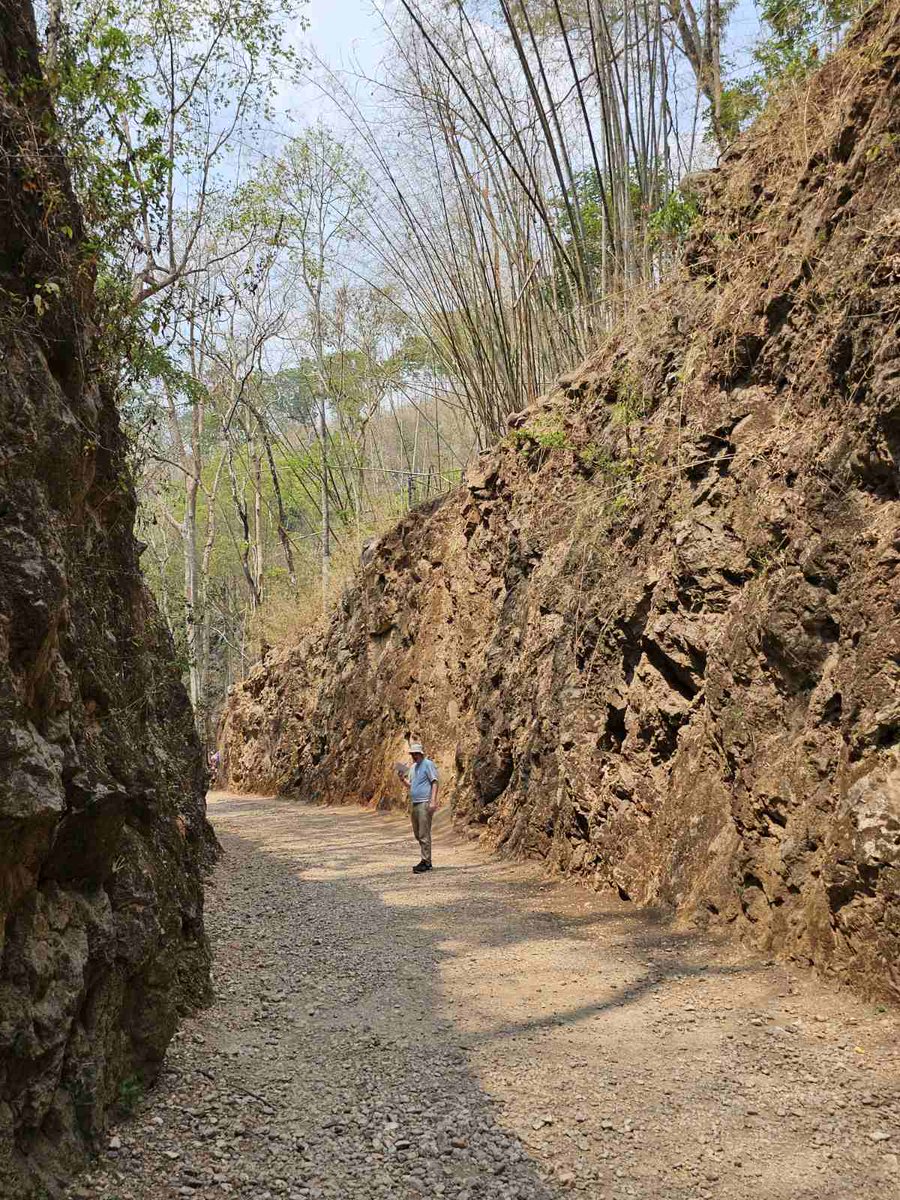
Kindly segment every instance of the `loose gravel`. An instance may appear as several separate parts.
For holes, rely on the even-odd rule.
[[[215,1004],[186,1022],[170,1049],[164,1074],[150,1094],[131,1096],[132,1115],[111,1133],[97,1164],[69,1189],[70,1200],[220,1200],[414,1200],[549,1200],[575,1193],[597,1200],[881,1200],[900,1195],[900,1021],[897,1013],[830,989],[805,972],[761,960],[648,912],[542,876],[537,866],[495,860],[449,833],[445,812],[436,819],[436,869],[413,877],[414,843],[404,818],[358,810],[316,808],[281,800],[212,796],[209,811],[225,852],[207,895],[207,922],[215,953]]]

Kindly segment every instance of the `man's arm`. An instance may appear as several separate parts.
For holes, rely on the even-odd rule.
[[[432,813],[438,808],[438,789],[439,785],[437,776],[434,774],[431,780],[431,791],[429,803],[429,808]]]

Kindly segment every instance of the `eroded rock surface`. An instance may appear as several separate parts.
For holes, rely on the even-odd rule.
[[[125,470],[125,447],[112,397],[93,367],[92,272],[63,163],[47,135],[53,124],[42,93],[30,5],[0,0],[0,709],[0,1196],[25,1198],[77,1165],[122,1098],[145,1085],[159,1064],[180,1012],[204,1000],[208,987],[208,951],[202,924],[201,865],[212,857],[214,842],[204,817],[202,759],[169,639],[140,578],[133,524],[136,501]]]
[[[400,800],[391,769],[411,732],[425,739],[448,780],[456,819],[496,846],[535,856],[639,903],[664,903],[695,917],[735,926],[759,944],[816,966],[869,992],[900,997],[900,106],[900,9],[875,5],[842,52],[812,80],[804,103],[767,116],[716,171],[696,181],[702,212],[678,279],[635,309],[588,363],[531,410],[511,419],[509,437],[470,474],[467,486],[406,518],[371,552],[325,634],[270,656],[230,698],[222,741],[230,784],[250,790],[280,789],[331,802]]]

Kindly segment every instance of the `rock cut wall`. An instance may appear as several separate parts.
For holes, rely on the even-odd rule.
[[[207,998],[209,957],[203,930],[201,870],[216,848],[204,816],[204,765],[169,638],[140,577],[134,532],[135,498],[126,472],[124,443],[111,393],[93,368],[92,271],[63,161],[51,141],[52,120],[42,88],[30,4],[0,0],[0,1196],[24,1200],[79,1164],[113,1109],[153,1078],[181,1012]]]
[[[694,182],[701,212],[675,279],[634,308],[592,359],[510,423],[510,435],[471,472],[467,486],[407,517],[382,540],[322,635],[270,655],[230,697],[221,732],[231,784],[333,802],[389,803],[400,796],[390,770],[410,733],[423,738],[443,769],[457,822],[495,846],[536,857],[641,904],[662,904],[805,962],[869,994],[900,995],[900,6],[874,4],[842,51],[811,79],[803,95],[769,112],[716,170]]]

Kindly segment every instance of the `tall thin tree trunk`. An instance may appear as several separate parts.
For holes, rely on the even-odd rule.
[[[182,536],[184,556],[185,629],[187,646],[190,696],[198,726],[201,722],[202,689],[198,651],[199,642],[198,631],[198,583],[196,505],[199,480],[192,478],[187,481],[185,511],[182,527]]]
[[[321,535],[321,572],[323,616],[327,614],[331,559],[331,523],[328,466],[328,436],[325,401],[322,397],[319,408],[319,428],[321,447],[321,493],[320,497],[322,530]]]

